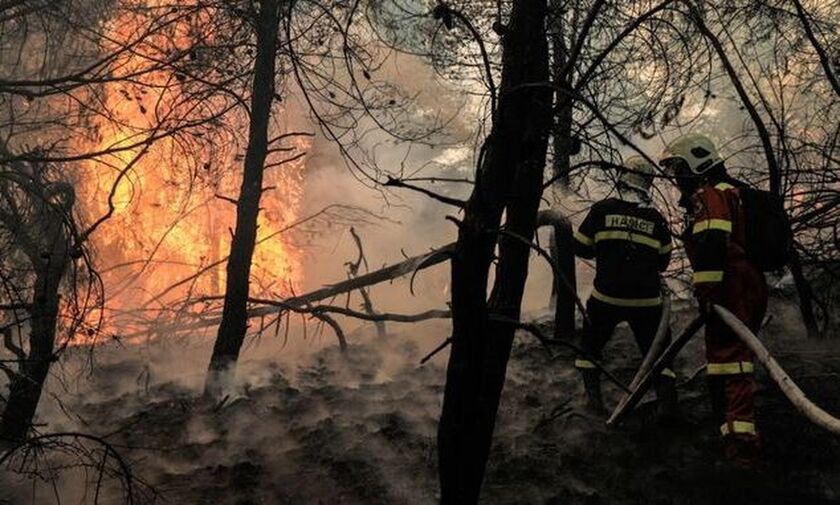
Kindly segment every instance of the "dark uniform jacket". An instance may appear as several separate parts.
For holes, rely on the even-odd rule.
[[[660,285],[660,273],[666,269],[671,257],[672,244],[671,236],[664,218],[652,205],[610,198],[594,204],[575,234],[575,251],[578,256],[596,260],[597,267],[592,296],[600,301],[619,306],[636,307],[655,306],[661,304]]]

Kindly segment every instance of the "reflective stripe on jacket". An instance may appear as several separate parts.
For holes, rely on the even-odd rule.
[[[727,273],[733,274],[736,269],[746,266],[746,255],[744,247],[744,236],[743,215],[738,188],[728,182],[720,182],[701,186],[692,196],[688,224],[683,236],[693,271],[693,283],[698,297],[702,300],[709,300],[724,282]]]
[[[592,296],[608,304],[630,307],[656,306],[660,304],[660,272],[666,269],[671,257],[672,245],[671,236],[664,218],[653,206],[643,203],[610,198],[594,204],[574,235],[576,254],[581,257],[596,260],[596,274]]]

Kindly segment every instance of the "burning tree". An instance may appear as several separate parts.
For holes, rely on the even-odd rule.
[[[115,338],[132,324],[149,322],[142,298],[118,297],[127,286],[144,284],[143,272],[172,264],[177,258],[155,258],[173,250],[196,262],[207,252],[194,250],[195,239],[180,235],[179,223],[209,201],[196,205],[192,194],[209,192],[209,199],[228,206],[217,184],[227,171],[223,160],[236,158],[240,131],[220,120],[226,116],[233,125],[241,120],[239,102],[232,92],[248,78],[233,65],[240,57],[207,20],[221,9],[236,12],[236,6],[202,3],[174,6],[151,1],[124,0],[104,5],[94,2],[0,2],[0,67],[9,78],[0,79],[0,164],[4,168],[10,235],[10,248],[24,251],[15,257],[30,258],[29,272],[8,277],[7,290],[23,300],[35,288],[39,304],[9,302],[7,310],[37,310],[27,321],[33,336],[23,344],[5,339],[20,370],[4,367],[13,377],[4,425],[18,435],[27,432],[49,365],[57,359],[58,352],[70,343],[93,344],[103,334]],[[98,251],[97,260],[117,261],[117,267],[108,269],[109,296],[66,297],[64,315],[53,322],[54,296],[41,294],[72,290],[88,275],[92,276],[87,285],[92,291],[101,287],[90,263],[61,284],[62,273],[75,264],[65,258],[85,257],[89,248]],[[175,207],[173,220],[162,223],[138,201],[157,206],[161,214]],[[217,230],[203,235],[213,245],[222,234]],[[44,265],[34,248],[47,248],[41,253],[54,259]],[[59,205],[64,202],[64,228],[58,227]],[[169,247],[168,238],[182,239],[181,246]],[[51,244],[28,243],[27,234]],[[91,223],[87,230],[75,227],[80,220]],[[276,212],[272,219],[283,222],[285,214]],[[236,40],[237,31],[223,34]],[[84,332],[76,332],[85,319]],[[60,186],[62,195],[52,193]]]

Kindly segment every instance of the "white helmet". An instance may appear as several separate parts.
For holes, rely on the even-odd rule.
[[[669,161],[678,159],[684,161],[691,172],[696,175],[702,175],[722,160],[713,141],[707,136],[700,134],[687,134],[677,138],[667,145],[660,158],[659,164],[663,166]]]
[[[624,163],[625,170],[622,170],[619,176],[619,183],[631,188],[647,193],[651,186],[655,172],[653,165],[640,155],[635,155],[628,158]]]

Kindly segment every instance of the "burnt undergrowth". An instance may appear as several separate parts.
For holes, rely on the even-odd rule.
[[[72,407],[80,428],[106,438],[131,466],[132,471],[155,489],[144,498],[162,503],[233,504],[333,503],[348,504],[430,504],[438,501],[435,435],[445,376],[440,356],[423,366],[417,365],[431,343],[415,344],[396,334],[349,347],[345,355],[337,349],[323,349],[296,365],[265,365],[260,376],[220,401],[203,399],[191,388],[166,381],[122,392],[115,388],[111,397],[80,395]],[[659,423],[649,400],[620,427],[609,428],[582,407],[580,387],[569,350],[561,350],[551,359],[532,337],[521,334],[514,346],[482,497],[484,503],[515,504],[693,504],[758,503],[767,504],[836,503],[840,496],[840,442],[800,417],[762,370],[758,374],[758,425],[762,435],[765,465],[759,472],[744,473],[720,463],[718,442],[707,402],[702,366],[702,341],[691,342],[675,363],[680,376],[680,422]],[[765,327],[761,337],[807,394],[829,412],[840,413],[840,341],[805,339],[780,316]],[[621,328],[605,350],[605,363],[621,379],[629,383],[640,358],[627,329]],[[12,503],[31,503],[32,482],[12,472],[5,473],[0,499]],[[116,383],[116,374],[134,375],[141,363],[125,362],[100,368],[89,387]],[[621,391],[605,382],[605,398],[609,406],[617,403]],[[57,480],[59,491],[71,495],[75,488],[71,478]],[[685,324],[688,313],[679,313],[675,326]]]

